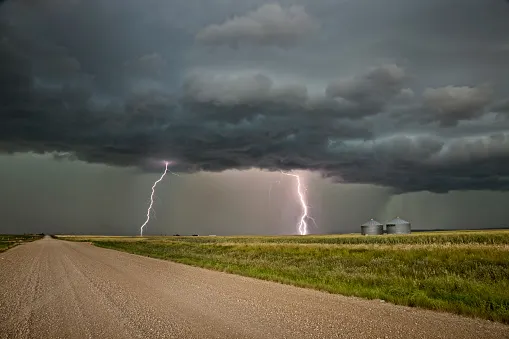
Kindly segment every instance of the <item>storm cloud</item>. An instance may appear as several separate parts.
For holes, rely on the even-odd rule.
[[[440,88],[429,88],[424,91],[423,96],[424,102],[436,115],[432,118],[444,125],[455,124],[461,120],[468,120],[480,117],[485,113],[484,109],[490,102],[490,98],[491,94],[488,88],[478,87],[480,88],[465,87],[467,86],[460,87],[449,86]]]
[[[137,1],[5,1],[0,6],[0,152],[26,152],[57,152],[88,162],[153,169],[154,160],[174,160],[175,170],[187,172],[254,168],[316,171],[339,182],[366,183],[390,187],[396,191],[509,190],[509,120],[505,118],[509,96],[509,61],[507,32],[509,28],[509,7],[505,1],[465,1],[461,7],[451,0],[415,1],[392,0],[383,5],[375,1],[340,2],[332,1],[300,1],[296,4],[255,2],[207,1],[179,4],[158,0],[145,5]]]
[[[238,46],[243,43],[247,44],[266,45],[291,46],[296,44],[310,34],[317,31],[319,27],[317,23],[307,14],[304,7],[295,5],[287,7],[282,7],[277,3],[270,3],[261,6],[255,10],[251,11],[244,15],[235,17],[227,20],[221,24],[213,24],[204,28],[204,29],[197,33],[196,38],[198,41],[209,44],[220,45],[224,44],[232,46]]]

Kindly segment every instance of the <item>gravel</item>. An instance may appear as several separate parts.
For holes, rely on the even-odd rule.
[[[0,338],[222,338],[346,338],[350,339],[385,338],[473,338],[494,339],[509,338],[509,326],[488,321],[394,305],[376,300],[371,301],[341,296],[202,269],[95,247],[89,244],[62,241],[48,238],[19,246],[0,254]]]

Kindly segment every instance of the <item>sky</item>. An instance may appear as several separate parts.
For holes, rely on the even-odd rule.
[[[280,170],[298,172],[307,189],[306,195],[315,224],[309,219],[311,233],[357,232],[360,224],[373,217],[383,222],[400,215],[419,229],[507,227],[509,195],[509,2],[502,0],[355,0],[306,0],[271,2],[256,0],[135,1],[131,0],[8,0],[0,2],[0,232],[136,234],[144,220],[151,186],[164,169],[163,160],[171,161],[171,173],[158,187],[155,213],[146,234],[293,234],[300,214],[295,178],[281,175]]]

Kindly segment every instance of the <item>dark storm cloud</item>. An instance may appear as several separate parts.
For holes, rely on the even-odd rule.
[[[220,171],[233,168],[304,169],[319,171],[340,181],[390,186],[402,192],[425,190],[437,191],[481,189],[509,190],[509,126],[491,122],[485,114],[506,112],[509,67],[498,60],[503,53],[499,47],[507,43],[508,20],[494,1],[484,3],[484,15],[478,18],[479,7],[472,1],[452,8],[452,1],[392,1],[395,12],[370,17],[378,5],[364,1],[340,3],[325,1],[301,2],[301,7],[251,1],[250,8],[240,4],[235,19],[229,19],[223,7],[206,2],[196,11],[192,4],[180,5],[160,1],[144,6],[135,1],[6,1],[0,9],[0,149],[4,152],[54,152],[91,162],[153,169],[155,160],[175,160],[175,169],[183,171]],[[423,37],[421,17],[436,19],[436,38],[418,44],[425,54],[413,54],[407,43],[410,36]],[[454,27],[445,32],[445,14],[453,15],[456,24],[464,23],[466,31],[477,34],[476,48],[484,48],[485,53],[462,55],[473,42]],[[382,40],[393,39],[393,54],[381,53],[373,34]],[[195,40],[215,45],[215,51],[205,52]],[[311,67],[311,73],[303,72],[303,63]],[[498,65],[494,73],[487,59]],[[320,34],[308,35],[320,25]],[[224,44],[240,47],[234,51]],[[488,82],[493,90],[482,87]],[[443,46],[441,60],[437,53]],[[240,61],[241,57],[256,63]]]
[[[152,53],[141,56],[137,59],[127,61],[124,66],[127,68],[127,72],[133,75],[137,75],[140,77],[156,78],[160,78],[163,74],[167,66],[166,60],[158,53]]]
[[[405,74],[404,70],[396,65],[385,65],[372,69],[364,75],[348,79],[340,80],[329,84],[326,89],[326,96],[333,98],[339,98],[351,103],[352,107],[347,108],[351,112],[357,111],[361,114],[367,115],[380,113],[390,101],[400,93],[403,89]]]
[[[498,113],[505,113],[505,114],[509,113],[509,99],[504,99],[492,105],[491,110],[492,111]]]
[[[507,172],[509,148],[509,133],[505,132],[480,137],[443,139],[434,135],[422,135],[410,136],[398,135],[372,142],[367,142],[351,145],[343,150],[338,146],[333,151],[343,155],[343,162],[347,162],[350,157],[355,166],[345,166],[339,170],[333,169],[329,175],[337,177],[346,182],[366,182],[373,183],[384,182],[388,185],[400,190],[416,191],[425,190],[432,182],[434,186],[432,191],[439,192],[446,192],[450,190],[475,190],[480,187],[491,190],[509,190],[509,177]]]
[[[275,85],[273,80],[268,76],[260,73],[223,76],[217,76],[205,74],[196,74],[189,77],[184,82],[183,93],[186,103],[190,103],[192,107],[203,106],[201,110],[203,115],[215,115],[217,119],[225,119],[237,121],[259,115],[263,115],[271,117],[284,116],[297,120],[304,118],[315,121],[326,119],[328,124],[335,119],[360,119],[364,117],[381,113],[391,101],[406,100],[414,96],[412,90],[403,88],[405,76],[405,71],[396,65],[389,64],[375,67],[358,76],[330,81],[321,95],[310,95],[305,84],[291,83]]]
[[[491,91],[485,87],[474,88],[465,86],[461,87],[448,86],[440,88],[429,88],[424,91],[423,96],[425,105],[429,107],[433,113],[432,121],[438,121],[443,125],[453,125],[462,120],[468,120],[482,116],[485,112],[485,108],[491,101]]]

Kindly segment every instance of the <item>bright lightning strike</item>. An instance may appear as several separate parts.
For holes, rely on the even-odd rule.
[[[312,220],[316,224],[314,219],[308,215],[308,206],[306,200],[305,194],[303,193],[302,188],[301,179],[299,175],[285,172],[281,171],[282,174],[296,178],[297,184],[297,191],[301,205],[302,209],[302,214],[298,223],[297,228],[300,235],[308,235],[308,225],[306,221],[308,219]]]
[[[147,211],[146,218],[145,222],[141,225],[140,230],[140,236],[143,236],[143,230],[144,228],[150,220],[150,216],[154,200],[155,189],[157,185],[165,176],[168,171],[168,168],[169,162],[167,161],[164,162],[165,165],[165,169],[163,173],[160,178],[156,181],[154,183],[152,187],[152,192],[150,198],[150,204]]]

